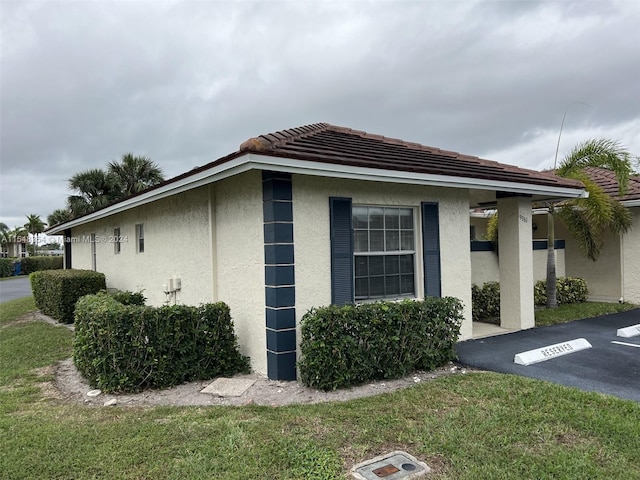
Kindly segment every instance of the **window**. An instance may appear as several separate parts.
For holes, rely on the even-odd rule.
[[[415,281],[414,277],[415,261],[414,213],[412,208],[401,208],[362,206],[353,206],[352,211],[354,265],[355,301],[361,300],[385,298],[395,298],[403,296],[415,296]]]
[[[92,270],[96,271],[97,269],[97,262],[96,241],[96,237],[95,233],[91,233],[90,237],[91,249],[92,266]]]
[[[136,234],[136,243],[137,253],[143,253],[144,251],[144,225],[142,224],[136,224],[135,228]]]
[[[120,228],[114,228],[113,232],[114,252],[116,254],[120,254],[121,250],[121,241],[120,243],[121,236],[121,232]]]

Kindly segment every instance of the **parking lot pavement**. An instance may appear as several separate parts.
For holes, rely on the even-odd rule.
[[[32,296],[31,288],[28,276],[20,276],[18,277],[12,278],[0,281],[0,303],[24,297]]]
[[[457,344],[456,349],[460,363],[476,368],[504,373],[515,374],[579,388],[583,390],[604,393],[640,402],[640,336],[626,338],[617,336],[617,329],[640,324],[640,308],[631,311],[545,327],[540,327],[498,336],[465,341]],[[593,347],[526,366],[514,363],[514,356],[519,353],[584,337]]]

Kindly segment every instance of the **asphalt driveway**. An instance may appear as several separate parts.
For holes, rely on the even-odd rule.
[[[545,327],[541,327],[498,336],[460,342],[456,347],[459,362],[468,366],[497,372],[515,374],[579,388],[586,391],[600,392],[640,402],[640,336],[626,338],[617,336],[617,329],[640,324],[640,308],[631,311]],[[526,366],[514,363],[514,354],[572,340],[583,337],[593,346],[591,348]]]
[[[19,276],[17,277],[0,281],[0,303],[24,297],[32,296],[31,288],[28,276]]]

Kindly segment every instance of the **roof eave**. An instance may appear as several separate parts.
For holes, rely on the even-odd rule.
[[[253,153],[248,152],[224,162],[214,164],[209,168],[133,197],[68,222],[53,227],[45,232],[52,235],[59,234],[68,229],[97,220],[176,194],[218,181],[253,169],[262,170],[275,170],[289,173],[339,178],[397,183],[483,190],[492,190],[524,194],[550,196],[560,198],[585,198],[588,194],[584,188],[558,187],[461,177],[415,173],[397,170],[391,170],[326,163]]]

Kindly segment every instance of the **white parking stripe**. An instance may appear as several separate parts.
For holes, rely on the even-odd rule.
[[[629,346],[633,347],[640,348],[640,346],[639,344],[635,344],[622,342],[616,341],[615,341],[610,342],[615,344]]]

